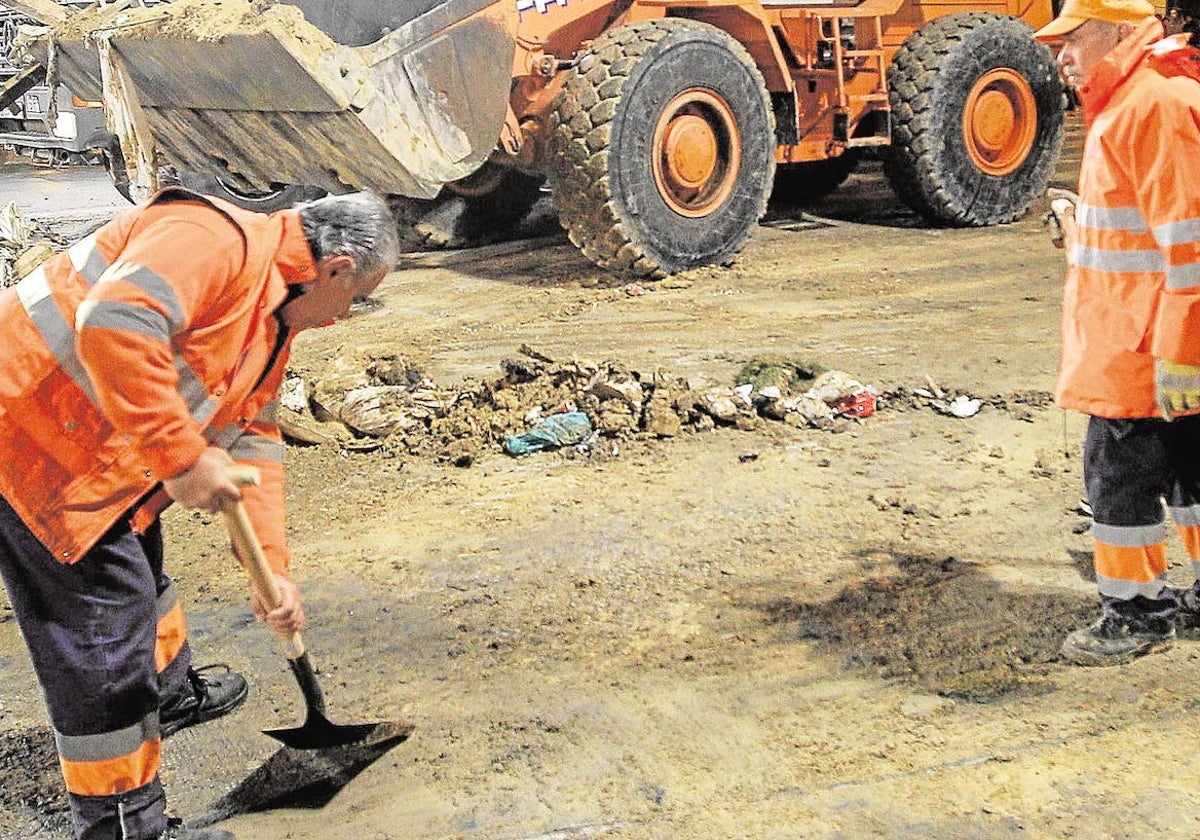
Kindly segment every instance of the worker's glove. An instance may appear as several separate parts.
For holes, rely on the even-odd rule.
[[[1080,200],[1077,194],[1069,190],[1058,188],[1050,188],[1046,191],[1050,202],[1050,211],[1043,216],[1043,225],[1048,229],[1053,246],[1060,249],[1073,247],[1076,237],[1075,209]]]
[[[1200,367],[1179,364],[1159,358],[1156,362],[1155,382],[1156,399],[1163,417],[1168,420],[1183,415],[1200,411]]]

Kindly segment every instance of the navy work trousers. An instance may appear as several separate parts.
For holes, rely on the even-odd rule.
[[[1200,502],[1200,416],[1186,416],[1169,422],[1158,418],[1123,419],[1089,418],[1084,451],[1084,473],[1088,499],[1095,521],[1111,525],[1128,527],[1153,525],[1163,522],[1163,500],[1171,507],[1186,507]]]
[[[142,536],[132,532],[126,520],[118,523],[80,560],[72,564],[59,563],[30,531],[5,500],[0,497],[0,570],[44,695],[51,723],[60,741],[73,736],[99,736],[127,729],[157,712],[162,684],[173,685],[181,680],[190,659],[186,644],[161,678],[155,670],[156,599],[171,583],[162,571],[163,543],[158,522]],[[166,827],[165,794],[157,774],[149,784],[110,795],[68,795],[78,840],[141,840],[158,837]]]
[[[1114,419],[1090,417],[1084,444],[1084,473],[1087,495],[1096,525],[1097,553],[1104,549],[1100,542],[1128,546],[1141,544],[1150,528],[1164,524],[1164,501],[1188,547],[1194,571],[1200,572],[1200,557],[1195,556],[1200,537],[1200,416],[1185,416],[1169,422],[1158,418]],[[1165,583],[1165,559],[1162,560],[1163,579],[1141,584],[1142,591],[1134,597],[1136,574],[1118,574],[1106,580],[1097,572],[1102,603],[1131,599],[1144,611],[1174,614],[1176,594]],[[1153,537],[1165,547],[1165,533]],[[1157,593],[1149,591],[1160,583],[1163,588]]]

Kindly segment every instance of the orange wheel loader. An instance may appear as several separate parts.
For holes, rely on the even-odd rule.
[[[735,259],[777,189],[797,198],[815,198],[839,186],[866,152],[882,156],[886,175],[901,199],[934,224],[978,226],[1015,221],[1043,193],[1061,148],[1064,91],[1050,51],[1029,36],[1054,15],[1050,0],[1005,0],[968,6],[942,0],[432,0],[173,0],[142,7],[118,0],[56,21],[30,51],[49,75],[86,99],[103,99],[135,196],[154,189],[165,166],[193,174],[235,199],[280,194],[290,185],[335,192],[367,188],[389,196],[403,224],[416,229],[443,214],[467,239],[515,224],[548,186],[561,224],[588,259],[621,278],[654,278]],[[31,17],[52,0],[10,0]]]

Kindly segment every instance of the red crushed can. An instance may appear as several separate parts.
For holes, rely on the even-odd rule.
[[[858,417],[867,417],[873,415],[877,408],[877,400],[875,395],[866,389],[859,392],[839,398],[831,406],[838,415]]]

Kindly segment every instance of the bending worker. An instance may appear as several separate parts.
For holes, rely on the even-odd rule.
[[[278,631],[299,631],[305,619],[299,593],[289,577],[283,522],[283,444],[272,416],[293,336],[298,330],[330,323],[374,289],[399,256],[394,219],[383,201],[366,193],[329,197],[267,216],[171,188],[125,212],[0,294],[0,569],[44,695],[56,739],[77,837],[81,840],[230,839],[226,831],[189,829],[167,816],[159,774],[162,737],[230,711],[247,696],[241,676],[192,669],[181,607],[163,567],[163,542],[158,516],[173,500],[190,509],[217,511],[223,500],[243,498],[279,583],[283,603],[267,614],[252,592],[251,608]],[[227,476],[233,462],[254,464],[262,475],[261,486],[238,489]]]
[[[1195,178],[1200,147],[1200,54],[1187,44],[1187,34],[1167,38],[1149,0],[1066,0],[1058,17],[1034,35],[1040,42],[1063,42],[1057,59],[1066,80],[1077,90],[1087,125],[1079,182],[1078,205],[1054,201],[1066,234],[1068,265],[1063,308],[1063,350],[1056,402],[1090,415],[1084,447],[1084,479],[1094,521],[1094,562],[1101,614],[1091,626],[1070,633],[1062,647],[1065,659],[1083,665],[1116,664],[1167,646],[1180,629],[1200,627],[1200,583],[1179,592],[1167,582],[1165,502],[1190,557],[1193,572],[1200,577],[1200,389],[1200,187]]]

